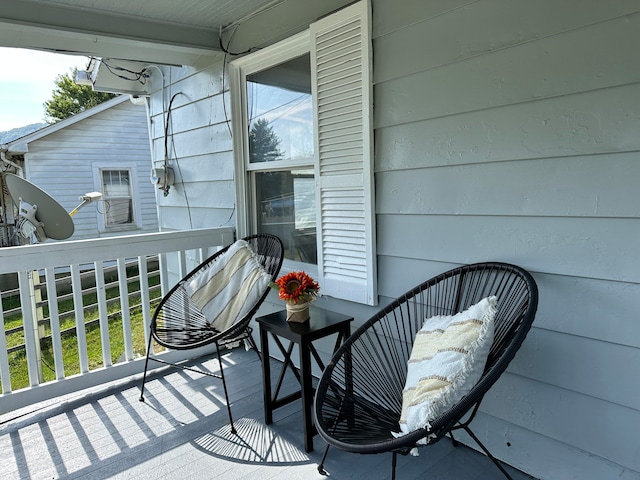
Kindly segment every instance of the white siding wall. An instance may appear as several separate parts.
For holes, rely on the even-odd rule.
[[[637,46],[640,41],[639,2],[515,2],[502,0],[429,2],[407,1],[402,3],[374,0],[374,31],[376,130],[376,182],[380,294],[392,298],[425,277],[459,263],[490,260],[510,261],[531,270],[540,286],[540,303],[535,326],[508,372],[489,394],[476,429],[500,458],[540,478],[640,478],[640,459],[636,431],[640,421],[640,383],[636,379],[640,364],[640,261],[637,254],[640,231],[640,153],[640,64],[637,60]]]
[[[175,173],[175,183],[166,197],[160,190],[157,196],[160,209],[160,230],[190,229],[208,227],[235,226],[232,139],[226,119],[222,85],[222,62],[200,70],[188,67],[171,69],[165,68],[164,83],[166,87],[162,92],[156,91],[151,98],[152,137],[154,165],[159,168],[164,164],[165,152],[165,131],[169,132],[166,142],[168,163]],[[160,73],[151,69],[152,85],[160,85]],[[167,110],[172,100],[170,116],[162,113]],[[227,96],[225,109],[230,110],[230,104]]]
[[[130,168],[132,173],[135,212],[140,218],[140,228],[117,232],[98,232],[98,219],[104,206],[102,202],[87,205],[73,217],[75,230],[70,240],[123,234],[158,232],[157,211],[154,189],[150,181],[151,162],[146,109],[144,105],[135,105],[127,100],[103,111],[71,124],[55,132],[30,142],[26,160],[27,179],[41,188],[58,201],[69,212],[80,203],[78,197],[85,193],[101,189],[94,179],[93,165],[112,168]]]
[[[560,479],[640,478],[640,455],[636,431],[640,421],[640,383],[636,379],[640,366],[640,261],[638,257],[640,202],[640,63],[636,54],[640,38],[640,6],[637,1],[600,2],[596,1],[422,0],[373,0],[376,187],[378,281],[381,305],[423,280],[458,264],[486,260],[510,261],[531,270],[540,286],[540,302],[535,326],[509,370],[490,393],[476,422],[476,431],[497,456],[539,478]],[[157,92],[152,99],[154,158],[157,164],[164,157],[162,108],[177,91],[172,110],[174,128],[169,154],[178,179],[169,196],[160,198],[161,228],[172,229],[235,225],[231,140],[222,104],[223,62],[207,69],[166,69],[164,99]],[[323,298],[319,305],[355,315],[358,325],[376,309]],[[265,308],[277,308],[277,299]]]

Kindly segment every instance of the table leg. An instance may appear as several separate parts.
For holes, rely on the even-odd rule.
[[[265,425],[272,424],[272,415],[273,411],[271,393],[271,383],[270,362],[269,349],[268,332],[261,328],[260,331],[260,338],[262,358],[263,389]]]
[[[313,451],[313,441],[314,431],[312,413],[313,396],[314,396],[312,383],[311,360],[311,352],[308,344],[304,343],[299,347],[300,355],[301,383],[301,393],[303,421],[304,435],[304,443],[305,451],[309,452]]]

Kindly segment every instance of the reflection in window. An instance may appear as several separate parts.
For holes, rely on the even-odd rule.
[[[285,245],[285,258],[311,264],[317,264],[314,162],[314,135],[313,102],[311,91],[310,56],[306,55],[246,76],[249,158],[255,191],[257,233],[271,233],[280,237]],[[287,162],[286,168],[282,166],[281,162]]]
[[[127,225],[133,223],[133,201],[131,191],[130,178],[130,174],[128,170],[102,170],[102,190],[105,209],[105,227]]]
[[[313,170],[294,170],[255,173],[256,187],[256,196],[259,207],[258,232],[275,234],[282,239],[286,249],[285,256],[290,259],[313,264],[317,263],[315,205],[315,191]]]
[[[313,110],[311,89],[310,58],[308,54],[246,77],[248,105],[250,163],[280,160],[290,160],[311,159],[314,154],[313,125]]]

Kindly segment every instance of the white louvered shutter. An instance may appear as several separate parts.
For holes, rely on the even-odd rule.
[[[319,274],[323,293],[333,297],[371,305],[377,304],[377,279],[375,256],[375,224],[373,174],[371,58],[370,15],[368,1],[361,1],[311,25],[311,60],[316,117],[318,162],[316,166],[319,246],[318,257]]]

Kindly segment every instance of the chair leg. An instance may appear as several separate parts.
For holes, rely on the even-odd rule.
[[[470,429],[467,425],[464,428],[469,435],[500,470],[508,480],[513,480],[512,478],[505,469],[499,461],[499,460],[495,458],[476,436]]]
[[[152,338],[153,338],[151,332],[149,332],[149,339],[147,347],[146,357],[144,370],[143,377],[141,385],[141,391],[139,401],[143,402],[145,401],[144,396],[144,390],[146,379],[149,360],[150,350],[151,352]]]
[[[394,452],[392,452],[392,465],[391,480],[395,480],[396,467],[397,463],[397,454],[394,450]]]
[[[262,358],[261,353],[258,349],[258,348],[253,338],[250,333],[246,339],[247,343],[248,341],[251,347],[256,353],[260,362],[262,362]]]
[[[324,463],[328,454],[329,449],[331,445],[328,444],[325,449],[324,453],[318,466],[318,472],[322,475],[327,475],[327,473],[325,469],[324,468]]]
[[[223,363],[222,360],[218,343],[216,341],[216,345],[217,357],[219,362],[220,368],[220,376],[222,381],[228,413],[231,429],[231,433],[236,434],[237,433],[235,428],[233,422],[230,404],[227,389],[224,373]]]

